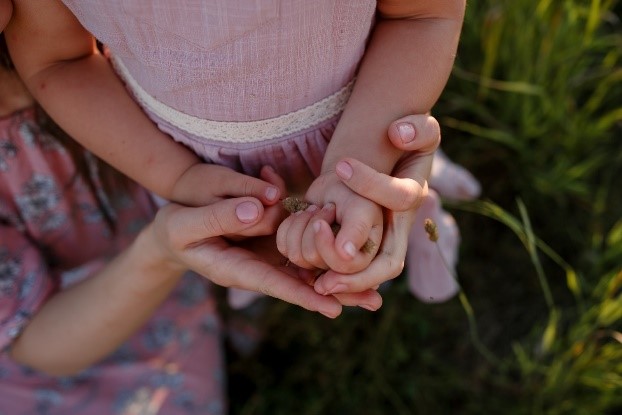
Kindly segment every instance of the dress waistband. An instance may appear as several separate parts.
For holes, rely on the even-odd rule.
[[[317,102],[301,109],[278,117],[261,120],[244,122],[231,122],[207,120],[181,112],[159,101],[144,90],[131,75],[119,57],[112,56],[112,62],[118,74],[126,83],[142,106],[164,121],[186,132],[198,137],[218,141],[232,143],[248,143],[259,142],[287,136],[312,127],[330,119],[342,112],[351,93],[354,81],[350,82],[337,92]]]

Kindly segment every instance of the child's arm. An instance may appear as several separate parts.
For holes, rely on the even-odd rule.
[[[211,187],[222,175],[221,168],[201,164],[196,155],[161,132],[132,99],[104,56],[98,53],[94,39],[59,0],[20,0],[15,2],[13,16],[5,31],[8,45],[16,67],[29,89],[54,120],[70,135],[99,157],[155,193],[164,198],[188,205],[203,205],[213,201],[216,196],[254,196],[270,206],[278,201],[279,190],[260,180],[249,178],[249,186],[227,189],[226,194],[211,195]]]
[[[344,248],[349,240],[357,247],[362,247],[368,236],[357,229],[371,229],[371,219],[360,217],[352,218],[359,223],[357,226],[346,226],[350,214],[344,213],[352,208],[326,196],[337,192],[345,196],[347,192],[335,190],[342,185],[335,177],[335,165],[338,160],[345,157],[352,157],[383,173],[391,173],[402,152],[392,146],[386,136],[387,127],[394,120],[405,115],[429,112],[445,85],[453,64],[464,14],[465,0],[460,0],[387,0],[378,2],[379,19],[374,29],[350,99],[329,145],[322,167],[322,175],[313,184],[307,196],[309,201],[321,205],[327,202],[335,202],[337,206],[337,219],[342,225],[334,246],[336,253],[327,264],[332,269],[343,268],[343,264],[349,256]],[[364,227],[359,224],[364,220],[368,221]]]

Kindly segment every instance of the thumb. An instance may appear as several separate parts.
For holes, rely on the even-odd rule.
[[[264,211],[263,205],[259,200],[249,197],[220,200],[208,206],[196,207],[187,207],[171,204],[163,208],[162,214],[169,234],[185,245],[213,237],[238,233],[254,225],[262,218]]]
[[[441,142],[440,127],[435,118],[426,114],[420,114],[416,115],[410,115],[399,119],[390,124],[388,131],[388,136],[393,145],[398,148],[405,151],[434,152]]]

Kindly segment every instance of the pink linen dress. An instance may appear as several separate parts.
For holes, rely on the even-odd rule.
[[[270,165],[284,178],[291,193],[304,194],[309,184],[319,173],[326,149],[347,100],[373,24],[377,2],[370,0],[210,0],[187,0],[180,2],[165,0],[62,0],[86,28],[108,47],[115,68],[136,100],[160,129],[190,148],[207,162],[224,165],[256,177],[262,165]],[[426,291],[425,298],[448,298],[455,294],[457,286],[445,269],[442,259],[434,255],[426,268],[441,275],[418,275],[424,279],[430,279],[435,290]]]
[[[216,313],[215,300],[205,279],[189,274],[142,328],[107,358],[75,376],[52,377],[14,362],[7,353],[13,341],[47,300],[56,293],[93,274],[129,244],[143,226],[151,220],[155,210],[148,193],[136,186],[131,186],[128,193],[117,194],[103,204],[118,226],[114,234],[106,224],[95,194],[76,174],[76,168],[67,151],[51,136],[40,131],[34,120],[34,110],[28,109],[0,119],[0,415],[54,415],[171,414],[225,414],[223,361],[220,342],[221,324]]]
[[[349,92],[348,86],[354,77],[373,22],[376,2],[368,0],[263,0],[259,2],[246,0],[225,0],[172,2],[167,0],[113,0],[105,2],[94,0],[63,0],[84,26],[109,48],[117,71],[137,100],[160,128],[210,162],[224,165],[254,176],[263,164],[269,164],[287,180],[290,189],[303,190],[319,172],[324,153]]]

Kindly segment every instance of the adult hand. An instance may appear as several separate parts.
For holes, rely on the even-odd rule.
[[[156,247],[172,267],[180,271],[191,270],[224,287],[233,287],[262,293],[295,304],[312,311],[317,311],[328,317],[333,318],[339,315],[343,305],[358,305],[370,309],[377,309],[381,303],[380,297],[374,290],[342,295],[337,298],[317,294],[309,284],[311,276],[308,271],[291,266],[285,266],[283,259],[276,249],[274,241],[258,238],[235,242],[230,238],[247,232],[261,222],[265,213],[264,207],[258,199],[249,197],[242,197],[222,200],[204,207],[187,207],[171,203],[161,208],[149,229]]]
[[[12,0],[0,0],[0,31],[3,31],[10,19],[12,14],[13,9]]]
[[[409,234],[415,218],[416,211],[422,202],[428,191],[427,180],[430,174],[434,153],[440,142],[440,128],[437,121],[429,115],[411,115],[393,122],[388,131],[389,140],[397,147],[408,152],[397,164],[391,176],[379,173],[366,165],[354,159],[348,158],[339,161],[336,166],[337,174],[347,186],[359,194],[385,207],[385,222],[382,243],[378,253],[370,265],[363,271],[353,274],[342,274],[330,270],[318,278],[314,286],[317,293],[324,294],[335,294],[367,290],[399,275],[403,271]],[[333,237],[329,232],[318,232],[316,242],[320,244],[329,242]]]

